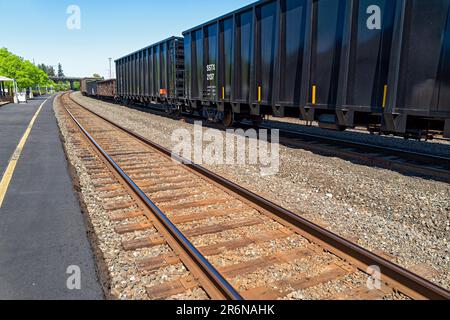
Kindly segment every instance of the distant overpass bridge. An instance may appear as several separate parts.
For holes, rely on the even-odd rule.
[[[69,82],[71,90],[74,90],[74,82],[79,82],[83,79],[82,78],[74,77],[50,77],[48,78],[56,83],[64,83]]]

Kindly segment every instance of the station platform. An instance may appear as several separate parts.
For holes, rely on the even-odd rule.
[[[42,104],[42,110],[37,117],[24,146],[0,208],[0,300],[18,299],[23,300],[58,300],[103,299],[103,293],[97,278],[92,250],[87,237],[87,231],[79,204],[73,189],[62,144],[59,137],[59,131],[53,109],[53,97],[41,97],[22,105],[9,104],[0,108],[0,181],[9,167],[11,159],[31,120]],[[73,277],[74,273],[66,273],[72,265],[80,269],[80,288],[68,287],[67,282],[74,284]]]

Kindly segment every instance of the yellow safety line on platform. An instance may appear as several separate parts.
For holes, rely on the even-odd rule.
[[[0,208],[2,207],[4,199],[15,170],[17,163],[20,158],[23,149],[27,140],[36,120],[44,105],[48,100],[47,98],[40,106],[34,115],[27,128],[23,136],[15,150],[10,160],[7,168],[4,174],[0,183]]]

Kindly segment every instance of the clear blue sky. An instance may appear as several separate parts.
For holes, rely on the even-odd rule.
[[[105,0],[46,0],[0,0],[0,9],[2,30],[0,34],[0,47],[5,47],[14,53],[36,63],[55,65],[61,61],[66,75],[73,76],[90,76],[96,72],[108,78],[109,70],[108,57],[115,59],[173,35],[180,35],[183,31],[246,5],[255,2],[255,0],[146,0],[109,1]],[[81,30],[69,30],[66,26],[66,22],[70,15],[65,12],[70,5],[78,5],[81,11]]]

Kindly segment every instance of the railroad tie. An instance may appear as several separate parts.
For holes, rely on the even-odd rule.
[[[161,300],[176,295],[181,294],[187,291],[192,290],[199,287],[198,282],[191,276],[187,277],[168,282],[150,287],[147,288],[147,293],[148,297],[152,300]]]
[[[277,230],[275,231],[269,230],[259,234],[230,241],[202,247],[199,248],[199,250],[203,255],[207,256],[211,256],[218,255],[224,252],[237,249],[246,247],[252,244],[262,243],[288,237],[294,234],[294,233],[290,231]]]
[[[364,300],[366,301],[381,300],[385,297],[393,292],[393,290],[382,283],[380,289],[370,289],[366,286],[359,287],[355,290],[348,289],[343,292],[327,297],[327,300]]]
[[[106,186],[100,185],[96,187],[97,186],[93,186],[95,187],[95,191],[100,192],[111,192],[120,190],[124,190],[123,186],[119,184],[114,184],[116,185],[112,185]]]
[[[133,201],[124,201],[120,202],[115,202],[103,205],[104,209],[110,211],[114,211],[128,209],[136,206],[136,203]]]
[[[229,209],[217,210],[212,210],[201,213],[192,214],[184,215],[177,215],[173,217],[170,218],[171,221],[176,224],[182,224],[192,222],[200,221],[208,219],[212,217],[221,217],[228,216],[232,214],[240,212],[241,208],[227,208]]]
[[[247,274],[254,272],[260,269],[266,268],[276,264],[281,264],[290,262],[299,259],[303,259],[308,258],[314,255],[314,253],[312,250],[305,248],[295,249],[281,253],[269,256],[247,261],[224,267],[218,268],[218,271],[223,275],[228,278],[234,278],[240,275]]]
[[[273,300],[284,297],[291,292],[304,290],[322,284],[337,280],[353,272],[349,271],[349,269],[343,268],[336,264],[331,264],[326,267],[318,274],[313,276],[303,275],[299,275],[293,278],[277,281],[269,285],[250,289],[242,293],[243,297],[252,300]]]
[[[135,218],[139,217],[144,216],[144,213],[141,211],[132,211],[128,212],[115,214],[113,214],[110,216],[110,220],[114,222],[126,220]]]
[[[153,224],[152,224],[149,222],[139,222],[141,223],[128,224],[120,225],[115,227],[115,229],[116,233],[121,234],[131,233],[133,232],[147,230],[153,228]]]
[[[123,247],[125,251],[132,251],[147,248],[149,248],[161,245],[166,244],[166,240],[163,237],[159,236],[152,236],[154,237],[150,237],[138,239],[127,241],[123,241],[122,243],[122,247]]]
[[[173,253],[167,253],[169,254],[165,254],[155,257],[142,259],[136,262],[137,267],[141,271],[153,272],[161,268],[167,267],[173,265],[180,264],[181,262],[180,258],[178,257]]]
[[[165,212],[169,211],[182,210],[196,208],[212,206],[218,205],[226,203],[230,199],[222,198],[218,198],[214,199],[209,199],[194,201],[190,201],[185,203],[170,205],[163,205],[159,206],[162,211]]]
[[[194,229],[183,231],[186,236],[191,237],[201,236],[205,235],[218,233],[230,230],[262,224],[264,221],[259,218],[253,218],[242,221],[232,222],[228,223],[218,224],[200,227]]]
[[[123,189],[124,190],[113,192],[109,192],[102,194],[98,195],[99,198],[105,200],[117,198],[122,197],[124,197],[128,195],[128,193]]]
[[[165,186],[151,187],[144,188],[142,189],[145,193],[150,194],[151,194],[168,191],[176,191],[186,189],[190,189],[197,188],[200,186],[196,183],[188,184],[173,184]]]

